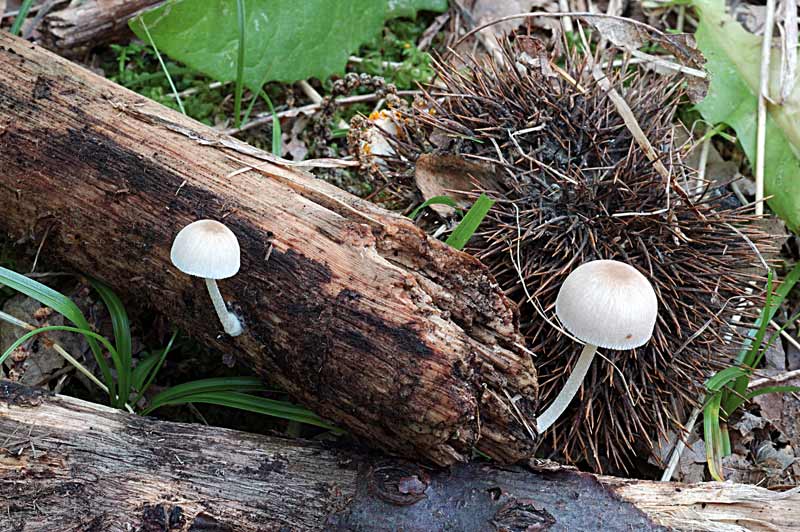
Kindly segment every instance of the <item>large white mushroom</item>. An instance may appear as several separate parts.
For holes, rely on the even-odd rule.
[[[182,228],[175,238],[171,250],[171,261],[182,272],[204,279],[213,304],[225,332],[231,336],[239,336],[242,332],[242,326],[237,316],[228,310],[217,285],[216,280],[233,277],[240,270],[240,248],[237,238],[231,230],[221,223],[214,220],[198,220]]]
[[[556,314],[565,328],[585,345],[577,362],[561,391],[552,403],[537,419],[537,431],[541,433],[551,426],[563,413],[580,387],[587,373],[598,347],[619,350],[627,350],[642,346],[651,338],[657,317],[658,307],[656,294],[649,280],[632,266],[615,260],[597,260],[581,264],[567,277],[560,289],[556,301]]]

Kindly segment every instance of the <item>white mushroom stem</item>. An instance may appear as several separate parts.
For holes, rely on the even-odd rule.
[[[216,281],[213,279],[205,278],[205,282],[214,307],[217,313],[225,332],[231,336],[239,336],[242,332],[242,326],[237,316],[228,310],[226,305],[218,288]]]
[[[553,423],[559,419],[568,406],[580,387],[588,371],[597,349],[596,345],[586,344],[583,349],[577,362],[566,382],[561,390],[553,402],[537,419],[537,432],[540,434],[549,428]]]

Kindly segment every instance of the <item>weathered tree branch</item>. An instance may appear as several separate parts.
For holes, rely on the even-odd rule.
[[[44,45],[65,55],[75,55],[84,52],[88,48],[99,43],[113,40],[119,36],[125,36],[130,34],[127,24],[128,20],[141,10],[159,3],[162,0],[88,0],[76,3],[74,2],[63,9],[52,12],[45,16],[39,32],[39,37]]]
[[[324,444],[253,435],[225,429],[142,418],[67,397],[50,395],[5,381],[0,384],[0,532],[60,532],[76,530],[205,530],[250,532],[268,530],[459,530],[463,532],[501,530],[617,531],[674,529],[699,531],[800,530],[800,491],[779,493],[752,486],[727,483],[679,484],[600,477],[553,465],[535,470],[523,467],[501,468],[485,464],[458,465],[445,471],[430,470],[405,462],[350,452]]]
[[[0,34],[0,229],[37,243],[47,234],[42,254],[101,279],[142,307],[156,308],[197,339],[235,356],[318,412],[368,441],[392,452],[445,464],[466,458],[474,446],[497,460],[510,462],[530,455],[537,382],[530,356],[519,348],[515,311],[484,266],[472,257],[427,236],[409,220],[362,201],[263,152],[151,102],[45,50],[7,34]],[[184,275],[170,264],[169,249],[178,229],[199,218],[222,219],[242,241],[242,270],[219,285],[226,299],[243,318],[246,332],[236,339],[224,335],[201,280]]]

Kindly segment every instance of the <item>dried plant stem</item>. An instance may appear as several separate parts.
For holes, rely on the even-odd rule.
[[[789,380],[800,377],[800,369],[787,372],[780,375],[758,379],[752,381],[748,384],[748,388],[752,389],[761,387],[768,384],[772,384]]]
[[[677,441],[669,462],[661,478],[661,482],[670,482],[678,465],[681,457],[686,447],[686,441],[677,434]],[[693,430],[700,413],[700,408],[694,408],[691,413],[685,426],[686,428],[686,437],[688,438],[691,434]],[[699,399],[700,404],[706,400],[704,396]]]
[[[757,147],[755,177],[756,190],[755,205],[755,214],[761,216],[764,212],[764,180],[766,137],[767,101],[769,94],[770,56],[775,14],[775,0],[767,0],[766,7],[766,17],[762,47],[762,51],[760,75],[760,87],[758,101],[757,132]]]
[[[258,115],[252,120],[244,124],[237,128],[231,128],[223,131],[227,134],[232,135],[260,126],[271,123],[273,119],[272,112]],[[302,114],[312,114],[321,109],[322,103],[313,103],[303,106],[290,109],[276,113],[277,118],[289,118],[298,116]],[[383,96],[376,93],[370,93],[340,98],[336,100],[336,105],[344,105],[374,101],[380,100]],[[406,90],[404,91],[397,91],[397,96],[416,96],[421,94],[421,91],[415,90]]]

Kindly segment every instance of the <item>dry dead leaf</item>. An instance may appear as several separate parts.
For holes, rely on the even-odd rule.
[[[470,26],[473,28],[507,16],[535,11],[559,12],[559,4],[557,0],[510,0],[506,1],[486,0],[462,0],[458,5]],[[496,58],[502,60],[498,39],[526,22],[520,18],[491,25],[477,33],[477,37],[483,46]],[[560,31],[560,21],[556,18],[538,18],[531,19],[531,23],[540,27],[556,31]]]
[[[458,156],[448,155],[424,154],[416,161],[415,176],[415,181],[425,200],[438,196],[449,196],[462,208],[468,207],[471,201],[465,193],[478,189],[483,190],[494,190],[498,188],[494,166],[490,164],[467,161]],[[455,211],[451,206],[437,204],[429,206],[442,216],[450,216]]]

